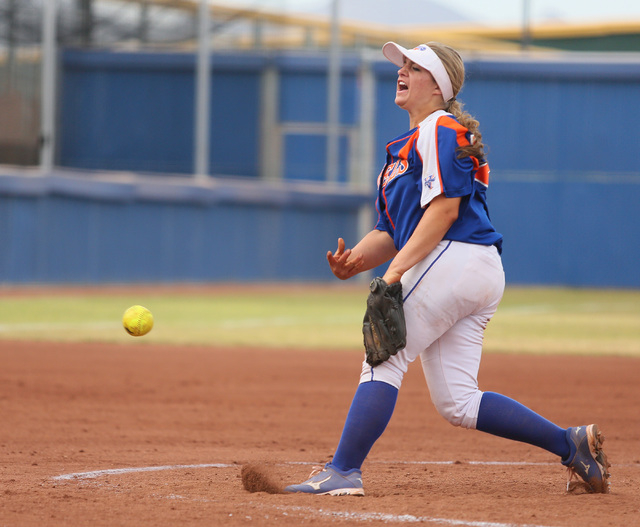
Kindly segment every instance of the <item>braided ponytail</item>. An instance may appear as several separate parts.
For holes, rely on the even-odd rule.
[[[461,125],[468,129],[472,136],[471,144],[458,148],[458,158],[466,157],[470,156],[482,159],[485,155],[485,147],[482,141],[482,135],[479,129],[479,122],[470,114],[463,110],[463,103],[455,99],[455,97],[461,89],[464,82],[465,71],[462,59],[456,50],[443,44],[436,42],[430,42],[426,44],[436,53],[442,62],[450,78],[454,94],[454,98],[446,104],[445,110],[454,115]]]

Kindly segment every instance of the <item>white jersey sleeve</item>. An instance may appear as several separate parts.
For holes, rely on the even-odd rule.
[[[420,131],[416,146],[418,153],[422,159],[421,198],[420,204],[424,209],[434,198],[443,193],[443,187],[438,160],[438,152],[436,140],[436,126],[439,117],[448,113],[442,110],[433,113],[419,125]]]

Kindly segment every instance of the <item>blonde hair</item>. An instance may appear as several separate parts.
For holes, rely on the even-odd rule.
[[[456,97],[463,85],[465,78],[465,70],[463,60],[456,50],[444,44],[437,42],[430,42],[426,44],[434,51],[443,64],[451,81],[454,97],[449,102],[445,102],[445,110],[454,115],[459,122],[473,134],[474,139],[473,144],[463,147],[458,147],[458,158],[470,156],[482,159],[485,155],[485,146],[482,141],[482,135],[479,130],[479,122],[470,114],[463,110],[463,103],[457,100]]]

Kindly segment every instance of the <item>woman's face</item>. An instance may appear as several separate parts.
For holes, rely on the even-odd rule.
[[[401,108],[408,111],[413,120],[420,119],[417,124],[435,110],[445,107],[441,92],[436,83],[432,75],[428,71],[406,58],[404,58],[404,64],[398,72],[398,77],[396,91],[395,103]]]

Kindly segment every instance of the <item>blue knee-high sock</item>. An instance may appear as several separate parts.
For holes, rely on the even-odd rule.
[[[341,470],[345,471],[355,468],[359,469],[376,440],[381,436],[392,416],[397,399],[398,389],[386,383],[379,381],[371,381],[359,384],[346,419],[341,438],[331,464]]]
[[[476,428],[487,433],[509,439],[524,442],[547,450],[565,459],[569,456],[570,447],[566,439],[566,431],[514,400],[499,394],[491,392],[485,392],[482,397],[480,405]]]

